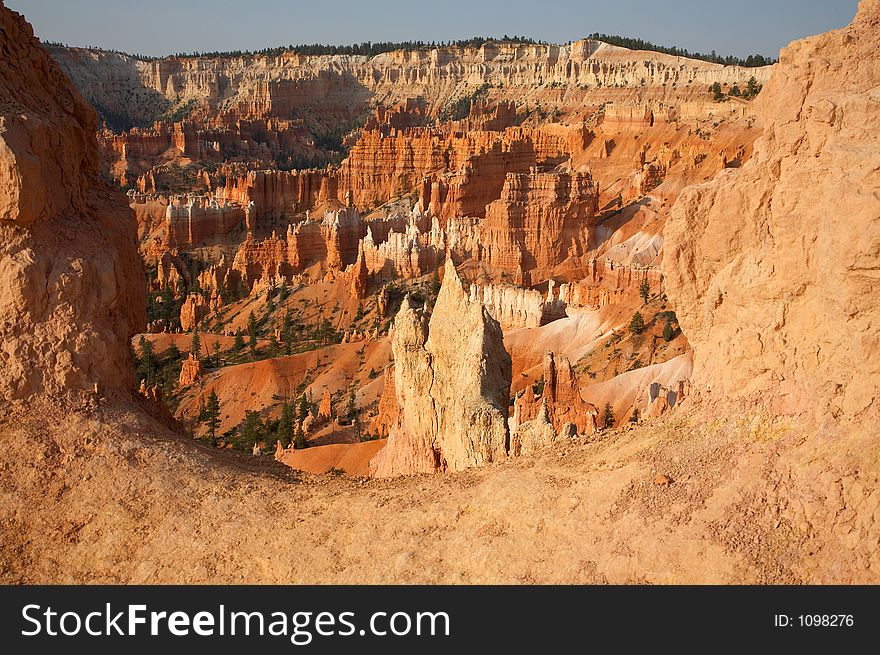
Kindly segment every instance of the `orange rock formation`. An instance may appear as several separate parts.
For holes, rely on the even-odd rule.
[[[1,8],[0,17],[5,51],[0,60],[0,94],[5,99],[0,110],[0,262],[0,316],[0,399],[7,401],[43,394],[83,397],[126,394],[134,385],[128,344],[131,335],[145,323],[145,291],[143,267],[131,245],[135,236],[135,222],[122,197],[106,188],[98,174],[95,112],[72,87],[55,62],[48,58],[34,38],[31,27],[18,15]]]
[[[580,393],[580,385],[567,358],[563,356],[557,356],[552,352],[547,352],[544,358],[543,390],[540,396],[536,397],[532,385],[527,386],[524,392],[516,397],[514,423],[518,425],[536,419],[543,413],[556,433],[562,432],[564,426],[568,423],[572,424],[579,435],[588,435],[596,430],[599,412],[597,408],[583,399]]]
[[[716,399],[753,398],[779,412],[816,413],[821,417],[856,416],[880,409],[880,306],[876,303],[880,262],[880,200],[876,192],[880,162],[880,107],[875,90],[880,82],[876,56],[880,40],[880,1],[864,0],[851,27],[797,42],[784,49],[777,72],[759,97],[757,110],[765,127],[754,156],[742,168],[725,171],[711,182],[687,189],[674,207],[666,232],[664,267],[668,293],[676,307],[682,328],[695,349],[694,387]]]
[[[325,420],[330,420],[333,416],[331,397],[329,390],[325,389],[322,395],[318,410],[318,417]]]
[[[189,353],[186,359],[183,361],[179,378],[178,383],[180,387],[185,387],[190,385],[197,381],[201,375],[201,364],[200,360]]]

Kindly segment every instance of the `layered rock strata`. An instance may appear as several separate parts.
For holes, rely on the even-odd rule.
[[[628,98],[634,90],[662,101],[665,97],[705,97],[710,84],[743,85],[754,75],[760,84],[768,80],[771,68],[739,68],[651,52],[632,51],[591,40],[580,40],[564,46],[489,42],[480,47],[454,47],[388,52],[370,58],[362,56],[307,56],[290,53],[217,57],[171,57],[146,62],[126,55],[79,48],[52,47],[50,51],[88,99],[119,128],[137,124],[146,127],[171,109],[198,106],[200,112],[213,116],[227,112],[239,120],[302,119],[312,128],[325,127],[328,116],[341,121],[366,108],[370,98],[388,107],[421,97],[430,115],[471,94],[483,84],[490,86],[494,100],[559,102],[559,86],[572,89],[568,103],[594,103],[598,92]],[[185,135],[188,121],[178,129]],[[503,115],[491,119],[504,123]]]
[[[643,284],[647,282],[647,291],[650,298],[665,293],[664,276],[659,268],[622,264],[608,259],[596,260],[588,260],[583,278],[569,283],[563,283],[558,286],[558,301],[566,307],[575,308],[579,307],[598,308],[604,307],[628,300],[636,300],[641,296]]]

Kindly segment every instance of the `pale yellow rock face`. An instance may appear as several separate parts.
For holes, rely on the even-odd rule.
[[[537,417],[518,425],[511,438],[511,455],[525,455],[530,454],[550,445],[557,440],[557,434],[549,418],[548,409],[546,401],[542,401]]]
[[[395,320],[393,343],[395,366],[395,385],[400,409],[397,423],[390,430],[388,445],[371,461],[371,472],[378,477],[444,470],[455,471],[505,459],[509,445],[507,413],[511,375],[511,359],[503,345],[503,336],[500,326],[479,303],[470,301],[451,262],[447,262],[444,280],[429,322],[424,311],[407,298]]]
[[[751,159],[739,170],[724,170],[713,181],[687,189],[676,203],[666,227],[663,269],[668,281],[668,293],[695,354],[693,381],[697,390],[721,402],[731,398],[761,398],[776,413],[811,413],[824,418],[855,417],[880,410],[880,174],[880,0],[863,0],[856,18],[850,27],[793,43],[782,52],[781,61],[758,100],[757,110],[764,129]]]

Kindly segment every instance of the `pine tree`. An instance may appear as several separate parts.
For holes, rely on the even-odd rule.
[[[250,449],[263,438],[263,425],[258,412],[251,410],[246,410],[245,414],[245,418],[239,429],[240,441],[240,446],[246,449]]]
[[[283,304],[286,300],[289,294],[288,286],[287,285],[286,280],[283,280],[278,293],[278,302]]]
[[[162,299],[160,304],[161,310],[159,313],[160,317],[169,322],[171,321],[174,308],[174,295],[172,289],[167,286],[160,291],[159,297]]]
[[[650,285],[647,278],[643,278],[640,284],[639,291],[640,296],[643,300],[643,304],[647,304],[648,300],[650,296]]]
[[[237,300],[235,296],[235,291],[231,288],[229,284],[224,284],[220,290],[220,294],[223,304],[226,305],[230,304]]]
[[[283,318],[281,333],[281,338],[284,345],[285,355],[292,355],[293,345],[293,340],[292,317],[291,311],[288,309]]]
[[[269,344],[269,352],[271,358],[277,356],[280,346],[278,341],[273,331],[270,335]]]
[[[745,91],[744,96],[748,98],[754,98],[760,92],[761,88],[758,84],[756,78],[753,76],[748,80]]]
[[[353,423],[357,415],[356,402],[356,395],[353,387],[350,392],[349,400],[347,408],[347,413],[348,419]]]
[[[663,338],[667,341],[672,341],[675,336],[675,331],[670,320],[667,318],[662,334]]]
[[[290,444],[293,434],[293,409],[288,401],[282,404],[276,436],[277,441],[281,441],[282,447],[286,447]]]
[[[630,329],[633,333],[638,334],[642,333],[646,328],[644,320],[640,312],[636,312],[633,316],[629,325]]]
[[[169,362],[173,363],[178,361],[181,357],[181,353],[179,349],[173,340],[170,345],[165,352],[165,359]]]
[[[212,390],[205,408],[208,431],[208,435],[212,445],[216,445],[216,438],[220,423],[220,405],[218,397],[215,390]]]
[[[304,420],[309,413],[309,402],[304,392],[300,398],[297,413],[297,422],[300,423]]]
[[[334,342],[335,338],[335,331],[329,319],[325,317],[322,321],[318,329],[318,337],[322,343]]]
[[[359,414],[356,414],[354,419],[355,435],[358,442],[365,440],[362,427],[361,419]]]
[[[141,336],[139,343],[139,347],[140,353],[138,371],[139,377],[143,379],[148,387],[153,385],[154,381],[157,364],[152,341]]]
[[[615,422],[615,417],[613,408],[610,402],[607,402],[604,407],[603,422],[603,427],[608,428],[613,427]]]
[[[240,328],[236,330],[235,338],[233,346],[233,350],[237,353],[241,352],[245,345],[244,339]]]
[[[716,102],[718,102],[722,100],[724,96],[723,95],[720,83],[716,81],[709,88],[709,92],[713,93],[713,97]]]
[[[199,333],[197,329],[194,329],[192,336],[190,352],[194,358],[199,359],[201,358],[201,346]]]
[[[640,417],[640,413],[638,408],[634,408],[631,415],[630,420],[631,423],[636,423],[639,421]]]

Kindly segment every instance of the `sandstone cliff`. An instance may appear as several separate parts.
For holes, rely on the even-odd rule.
[[[395,320],[393,340],[395,387],[400,410],[396,424],[391,427],[387,446],[371,461],[370,472],[380,477],[423,472],[454,471],[505,459],[509,445],[507,414],[511,374],[511,360],[503,345],[503,336],[499,325],[479,303],[471,303],[452,263],[447,262],[442,286],[429,321],[425,309],[417,307],[408,296]]]
[[[170,110],[193,102],[214,112],[229,112],[246,119],[305,117],[306,123],[322,125],[329,119],[345,119],[366,108],[369,99],[388,106],[416,98],[426,99],[431,114],[470,94],[483,83],[493,86],[495,99],[549,103],[563,96],[556,87],[569,85],[573,91],[565,97],[572,104],[595,102],[597,89],[624,98],[637,94],[661,99],[671,95],[703,96],[712,82],[743,85],[753,74],[763,84],[772,68],[738,68],[652,52],[632,51],[588,39],[565,45],[488,43],[480,47],[454,47],[388,52],[369,58],[362,56],[304,56],[291,53],[218,57],[170,57],[146,62],[130,56],[80,48],[51,47],[51,51],[84,94],[115,126],[148,125]]]
[[[821,417],[855,416],[880,410],[880,229],[880,65],[876,56],[880,45],[880,1],[864,0],[851,27],[793,43],[782,51],[781,62],[758,100],[758,114],[765,127],[752,158],[741,169],[724,171],[712,182],[687,189],[676,203],[666,229],[664,267],[669,297],[676,308],[683,331],[695,350],[694,389],[722,402],[735,398],[752,398],[771,405],[774,411],[798,413],[815,410]]]
[[[95,114],[33,37],[32,28],[18,15],[0,6],[0,31],[3,35],[4,53],[0,60],[0,263],[0,399],[7,401],[45,393],[57,397],[127,393],[134,386],[128,340],[145,322],[145,287],[143,270],[135,245],[135,222],[123,196],[109,191],[98,178]]]
[[[554,174],[541,173],[534,169],[527,174],[507,174],[500,197],[487,206],[485,222],[481,225],[480,258],[490,267],[513,273],[515,281],[526,286],[547,278],[551,269],[571,257],[579,257],[585,255],[592,221],[598,205],[598,188],[588,173]]]
[[[99,140],[115,180],[144,192],[179,190],[203,192],[204,185],[226,187],[224,199],[255,203],[255,220],[295,214],[329,201],[366,208],[420,188],[423,204],[443,220],[455,215],[482,216],[487,205],[498,198],[507,173],[525,173],[532,166],[557,166],[583,150],[597,137],[596,155],[616,157],[615,150],[628,151],[627,141],[642,139],[642,132],[664,132],[680,155],[690,157],[675,134],[690,140],[687,149],[702,150],[702,128],[697,139],[680,125],[713,124],[751,115],[751,103],[736,98],[714,103],[707,87],[716,81],[728,87],[754,77],[763,84],[772,68],[737,68],[649,52],[631,51],[588,40],[564,46],[487,43],[479,47],[389,52],[375,57],[274,55],[172,57],[151,61],[88,49],[54,47],[50,50],[112,129],[102,129]],[[639,193],[659,184],[667,170],[651,161],[641,161],[645,170],[633,171],[630,187]],[[467,116],[457,120],[443,120],[461,102],[470,109]],[[341,166],[288,172],[337,162],[350,149]]]

